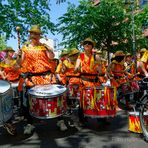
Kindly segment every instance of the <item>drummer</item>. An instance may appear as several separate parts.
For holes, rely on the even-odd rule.
[[[122,84],[126,82],[125,76],[126,76],[125,72],[126,73],[124,64],[124,60],[125,54],[124,55],[123,51],[118,51],[114,54],[114,58],[112,59],[114,59],[111,63],[109,67],[108,66],[107,74],[111,80],[111,85],[117,88]]]
[[[59,81],[59,84],[66,85],[66,76],[64,72],[66,67],[65,67],[63,63],[64,63],[64,61],[68,59],[69,50],[65,48],[65,49],[62,50],[60,57],[59,63],[57,67],[55,72],[57,77]]]
[[[13,58],[13,56],[15,52],[12,48],[13,47],[5,47],[7,48],[3,50],[6,54],[5,59],[1,62],[0,67],[3,69],[4,73],[3,79],[5,79],[12,82],[12,81],[16,81],[19,80],[20,73],[19,66],[17,63],[15,58]]]
[[[98,50],[96,50],[94,51],[95,57],[95,62],[97,63],[97,67],[100,74],[98,76],[100,82],[102,83],[106,83],[107,77],[106,79],[105,73],[106,75],[107,62],[102,56],[102,51]]]
[[[125,57],[125,63],[124,61],[125,69],[128,75],[128,79],[132,79],[135,78],[136,74],[136,65],[134,61],[133,62],[133,57],[131,53],[127,53]]]
[[[56,79],[51,79],[51,77],[54,73],[56,64],[54,60],[54,55],[53,48],[49,46],[44,45],[40,43],[40,40],[42,32],[39,26],[37,25],[33,25],[29,31],[29,41],[24,44],[21,50],[22,51],[21,60],[21,72],[24,73],[30,73],[31,76],[26,78],[25,84],[26,82],[26,87],[29,88],[35,85],[42,84],[49,84],[56,83]],[[24,129],[24,134],[30,134],[32,133],[34,129],[33,122],[31,115],[29,113],[29,102],[28,97],[26,103],[23,103],[24,116],[27,120],[27,124]],[[19,90],[22,91],[24,80],[24,78],[21,78],[20,81]],[[64,125],[63,121],[62,121],[59,126],[63,126]]]
[[[74,70],[76,62],[77,59],[79,54],[79,50],[75,48],[71,48],[69,51],[68,57],[67,59],[63,61],[63,66],[65,67],[63,71],[64,75],[65,73],[66,79],[66,83],[67,87],[70,87],[70,85],[73,86],[73,85],[77,85],[79,89],[80,81],[80,73],[74,73]],[[75,101],[68,98],[67,101],[67,103],[69,107],[69,113],[71,113],[71,108],[70,106],[72,105],[72,101]],[[77,96],[77,94],[73,94],[75,95],[76,98]]]
[[[84,50],[84,52],[80,53],[80,54],[76,62],[75,70],[75,74],[76,72],[80,72],[81,76],[81,89],[84,89],[86,87],[91,87],[100,86],[100,82],[98,80],[98,75],[99,71],[97,71],[96,63],[95,62],[94,55],[92,51],[96,44],[91,38],[87,38],[80,44],[83,46]],[[80,101],[79,114],[79,122],[81,126],[84,126],[86,122],[86,118],[84,118],[83,109],[83,96],[81,93],[80,97]]]
[[[0,64],[0,71],[1,79],[10,81],[12,81],[10,82],[15,81],[19,79],[20,72],[15,59],[13,57],[15,51],[10,47],[5,47],[7,48],[2,51],[6,53],[4,54],[6,54],[4,59]],[[7,130],[10,135],[15,135],[16,133],[16,128],[14,124],[12,123],[12,119],[13,117],[5,123],[3,127]]]

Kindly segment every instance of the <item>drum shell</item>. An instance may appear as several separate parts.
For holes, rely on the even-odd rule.
[[[113,117],[116,115],[116,108],[117,104],[116,98],[114,93],[115,89],[113,87],[105,86],[107,87],[102,87],[90,88],[86,87],[82,92],[83,100],[83,109],[84,115],[89,117],[96,118]],[[108,93],[108,97],[107,95]]]
[[[80,97],[80,94],[79,85],[74,84],[72,85],[68,85],[68,92],[67,90],[68,99],[78,99],[79,101]]]
[[[65,110],[66,112],[66,92],[63,93],[59,95],[50,97],[46,96],[42,96],[44,97],[29,94],[29,106],[30,114],[34,117],[40,119],[48,119],[55,118],[61,116],[64,112]]]
[[[140,124],[139,112],[129,112],[128,121],[128,130],[135,133],[142,133],[142,130]],[[144,117],[145,122],[146,122],[148,128],[148,114],[145,114]]]
[[[10,86],[9,89],[6,91],[2,93],[0,93],[0,125],[7,121],[12,117],[13,113],[13,103],[12,94],[12,90]],[[7,85],[10,85],[7,81],[5,82],[9,84]]]

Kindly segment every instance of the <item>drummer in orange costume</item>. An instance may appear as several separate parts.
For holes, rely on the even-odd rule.
[[[51,79],[55,70],[56,63],[54,61],[54,54],[52,48],[49,47],[40,43],[41,31],[40,27],[37,25],[33,25],[29,31],[30,35],[30,41],[24,44],[23,48],[22,46],[21,65],[21,72],[24,73],[31,73],[31,75],[30,77],[26,79],[26,86],[30,88],[32,86],[40,84],[47,84],[56,83],[56,78],[55,80]],[[27,119],[27,126],[25,126],[24,130],[24,134],[31,134],[34,128],[33,124],[32,126],[33,121],[32,118],[29,113],[29,101],[27,97],[27,101],[26,104],[23,104],[24,114],[24,115]],[[65,125],[62,130],[68,129],[67,128]],[[23,78],[20,82],[21,85],[22,83]],[[64,125],[64,124],[62,121],[61,124]]]
[[[115,87],[119,87],[121,84],[126,82],[125,76],[126,70],[125,72],[124,59],[125,55],[122,51],[118,51],[113,55],[115,55],[114,59],[111,63],[109,67],[108,66],[107,74],[111,80],[111,85]]]
[[[66,76],[64,72],[66,68],[63,63],[66,59],[67,60],[69,52],[68,49],[63,49],[60,56],[60,60],[55,72],[59,81],[60,84],[66,85]]]
[[[80,77],[79,79],[80,73],[74,73],[74,70],[76,62],[77,59],[79,54],[79,50],[75,48],[72,48],[69,53],[68,55],[68,59],[64,61],[63,60],[64,67],[65,65],[65,70],[64,72],[66,76],[67,82],[67,84],[80,84]]]
[[[16,61],[17,60],[12,57],[15,51],[10,47],[8,47],[4,50],[2,51],[6,52],[6,57],[0,64],[1,70],[2,68],[4,72],[3,75],[3,79],[7,79],[9,81],[15,81],[19,79],[20,73],[19,67],[16,62]]]
[[[95,60],[97,61],[95,61],[97,69],[98,69],[99,73],[98,77],[100,82],[103,83],[105,83],[107,79],[105,75],[106,73],[107,61],[106,60],[102,58],[102,52],[100,51],[96,51],[94,52],[95,56]]]
[[[76,72],[80,72],[81,76],[81,89],[84,89],[86,87],[93,87],[100,86],[100,82],[98,82],[98,75],[99,71],[97,69],[95,61],[93,52],[92,51],[96,43],[89,38],[87,38],[80,44],[82,44],[84,48],[84,52],[80,53],[80,54],[76,62],[75,71]],[[79,117],[80,125],[82,125],[83,126],[86,120],[84,117],[83,110],[83,94],[82,92],[80,96],[80,100]]]
[[[81,77],[82,83],[83,85],[88,87],[94,86],[98,86],[100,85],[100,81],[99,83],[97,77],[99,72],[97,67],[98,63],[96,64],[95,62],[94,55],[92,51],[94,46],[95,46],[96,43],[89,38],[86,38],[82,43],[82,44],[84,48],[84,52],[80,53],[79,57],[78,58],[76,63],[75,72],[79,72],[81,73]]]

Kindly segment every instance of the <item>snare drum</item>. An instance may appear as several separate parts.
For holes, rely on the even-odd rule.
[[[80,94],[79,85],[73,84],[75,85],[68,85],[68,98],[71,99],[78,99],[79,101],[80,97]]]
[[[116,108],[117,104],[116,97],[116,89],[112,87],[106,86],[104,87],[97,87],[91,88],[93,87],[86,87],[83,91],[82,89],[83,101],[83,107],[84,115],[87,116],[96,118],[107,117],[114,117],[116,114]]]
[[[13,103],[12,94],[12,90],[10,86],[10,83],[6,81],[2,80],[0,80],[0,124],[2,124],[7,121],[12,117],[13,113]]]
[[[128,120],[129,118],[128,126],[128,130],[132,132],[138,133],[142,133],[141,127],[140,124],[139,112],[129,112],[129,115]],[[146,123],[147,127],[148,125],[148,114],[144,114],[144,119]]]
[[[51,84],[53,85],[36,85],[36,86],[31,88],[28,92],[29,98],[30,114],[35,117],[39,119],[46,119],[55,118],[62,115],[66,110],[66,87],[65,87],[61,85]]]

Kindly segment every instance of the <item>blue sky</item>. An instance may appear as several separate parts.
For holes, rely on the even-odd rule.
[[[51,15],[51,20],[53,23],[57,23],[57,19],[65,13],[67,9],[68,4],[67,3],[67,2],[59,4],[61,5],[56,4],[55,0],[51,0],[52,3],[51,8],[50,17]],[[18,44],[17,39],[11,38],[11,39],[7,41],[7,46],[9,46],[13,47],[14,50],[17,50],[18,46]],[[59,43],[62,39],[62,35],[53,35],[50,33],[46,36],[49,38],[54,39],[58,39],[58,41]],[[75,4],[76,5],[80,4],[79,3],[79,0],[68,0],[66,1],[70,1],[70,2]],[[16,36],[17,38],[17,33]]]

